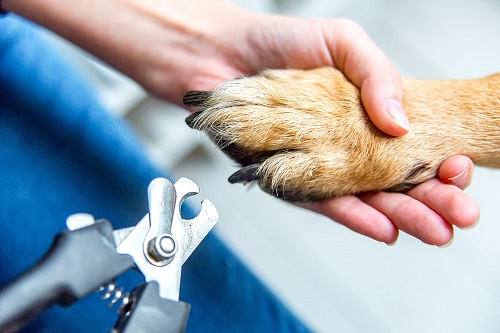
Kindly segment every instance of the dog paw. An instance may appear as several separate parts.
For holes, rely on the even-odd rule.
[[[330,67],[311,70],[268,70],[256,76],[240,78],[224,83],[214,92],[195,91],[186,93],[183,103],[193,108],[194,113],[186,118],[186,123],[191,127],[203,131],[228,155],[243,167],[228,179],[233,183],[244,183],[256,181],[263,190],[275,196],[290,201],[314,201],[349,194],[380,190],[405,191],[426,180],[434,177],[441,160],[427,158],[418,150],[412,149],[412,142],[415,138],[409,134],[402,138],[391,137],[378,130],[368,118],[360,100],[359,90],[346,79],[341,72]]]

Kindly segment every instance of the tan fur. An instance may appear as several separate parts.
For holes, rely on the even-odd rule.
[[[370,121],[360,102],[359,90],[338,71],[331,67],[312,70],[268,70],[257,76],[230,81],[220,86],[214,93],[202,95],[186,95],[189,103],[205,110],[188,120],[192,127],[203,130],[229,155],[244,166],[259,163],[254,175],[263,190],[290,201],[311,201],[348,194],[381,190],[404,191],[435,176],[438,168],[445,158],[458,154],[468,155],[476,164],[491,167],[500,167],[500,74],[474,80],[437,81],[413,79],[404,79],[404,95],[403,104],[412,125],[410,134],[397,138],[382,133]],[[193,96],[199,98],[193,103]]]

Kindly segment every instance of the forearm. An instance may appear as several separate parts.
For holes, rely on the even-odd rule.
[[[217,34],[213,29],[221,27],[221,21],[211,25],[211,20],[219,20],[240,9],[219,1],[189,1],[185,4],[176,1],[136,0],[91,0],[71,1],[49,0],[3,0],[2,5],[4,9],[14,12],[51,30],[100,58],[137,81],[148,90],[162,97],[179,103],[179,99],[187,88],[181,81],[200,65],[197,56],[207,52],[217,52],[214,39]],[[224,4],[224,12],[218,16],[209,12]]]
[[[104,1],[95,0],[75,1],[43,0],[18,1],[14,0],[3,0],[3,7],[39,24],[53,31],[98,56],[116,64],[127,52],[137,53],[141,39],[135,38],[134,33],[137,29],[130,31],[129,26],[142,26],[150,31],[154,26],[151,19],[145,19],[145,16],[133,1],[108,0]]]

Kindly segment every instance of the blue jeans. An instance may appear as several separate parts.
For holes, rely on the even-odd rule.
[[[10,14],[0,18],[0,287],[34,264],[47,251],[55,235],[65,228],[65,220],[68,215],[79,212],[90,213],[96,217],[110,219],[115,229],[133,225],[147,213],[147,187],[150,181],[159,176],[168,176],[153,167],[145,155],[134,133],[123,120],[114,118],[100,106],[88,85],[66,59],[42,39],[36,25]],[[188,328],[188,332],[308,332],[307,328],[280,303],[248,270],[212,232],[207,237],[184,265],[180,298],[192,305]],[[111,309],[94,294],[66,308],[56,306],[45,312],[22,331],[29,332],[108,332],[117,318],[116,309]],[[140,276],[132,272],[119,281],[129,290],[140,281]]]

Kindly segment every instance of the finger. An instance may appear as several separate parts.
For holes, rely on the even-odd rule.
[[[340,70],[360,89],[362,102],[371,120],[379,129],[390,135],[399,136],[406,134],[410,129],[410,124],[402,106],[402,82],[399,72],[387,57],[360,26],[350,20],[338,20],[337,32],[332,39],[331,51],[336,67]]]
[[[444,184],[437,179],[433,179],[419,185],[407,193],[411,197],[423,203],[446,220],[447,222],[460,228],[468,228],[476,224],[479,218],[479,207],[476,201],[456,186]]]
[[[354,196],[345,196],[342,197],[309,203],[298,203],[297,205],[326,216],[342,224],[348,228],[356,232],[364,235],[376,240],[390,244],[395,243],[398,237],[398,230],[388,218],[375,209],[364,203],[358,198]]]
[[[376,192],[374,193],[366,193],[359,196],[362,201],[378,210],[392,221],[396,227],[428,244],[442,246],[450,242],[453,236],[453,228],[439,215],[423,203],[412,198],[412,197],[399,193]]]
[[[472,181],[472,177],[474,168],[473,162],[468,157],[461,155],[456,155],[458,156],[453,156],[445,160],[441,165],[438,171],[438,177],[442,182],[446,184],[450,184],[454,185],[463,190],[469,186]]]

